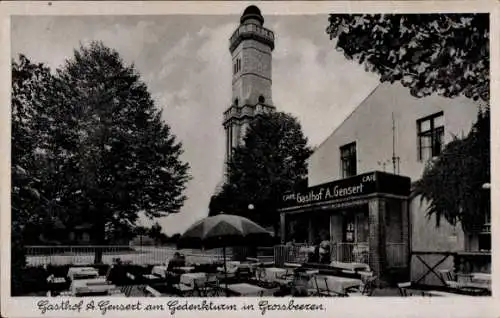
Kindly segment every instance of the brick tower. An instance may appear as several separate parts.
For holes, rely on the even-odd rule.
[[[245,132],[251,120],[257,115],[276,110],[272,101],[272,82],[271,78],[272,70],[272,52],[274,48],[274,33],[270,30],[263,27],[264,19],[259,9],[252,5],[245,9],[239,25],[230,38],[229,48],[232,59],[232,98],[230,106],[223,114],[223,125],[225,130],[226,142],[225,163],[230,159],[232,149],[241,143]]]

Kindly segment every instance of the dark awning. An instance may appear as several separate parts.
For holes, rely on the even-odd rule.
[[[411,179],[408,177],[375,171],[319,185],[295,192],[284,193],[280,199],[280,211],[289,210],[293,208],[309,207],[334,202],[343,203],[354,200],[361,200],[368,195],[377,194],[386,194],[405,197],[410,196],[411,183]]]

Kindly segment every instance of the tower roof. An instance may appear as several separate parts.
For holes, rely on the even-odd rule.
[[[250,19],[254,19],[258,20],[262,24],[264,23],[264,19],[259,8],[258,7],[254,5],[249,5],[244,11],[242,16],[240,20],[240,23],[243,24],[246,20]]]

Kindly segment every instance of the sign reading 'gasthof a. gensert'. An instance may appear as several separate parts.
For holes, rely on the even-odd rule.
[[[339,199],[346,199],[376,193],[383,193],[407,196],[410,192],[410,179],[406,177],[376,171],[359,175],[352,177],[323,184],[306,189],[302,191],[285,193],[281,199],[281,207],[283,208],[295,206],[299,206]]]

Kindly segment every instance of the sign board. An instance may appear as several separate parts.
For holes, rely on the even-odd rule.
[[[282,195],[279,207],[284,208],[297,206],[298,207],[311,204],[341,199],[346,199],[376,193],[381,193],[405,196],[409,196],[411,183],[410,178],[382,172],[375,171],[327,183],[312,187],[296,192],[289,192]]]

